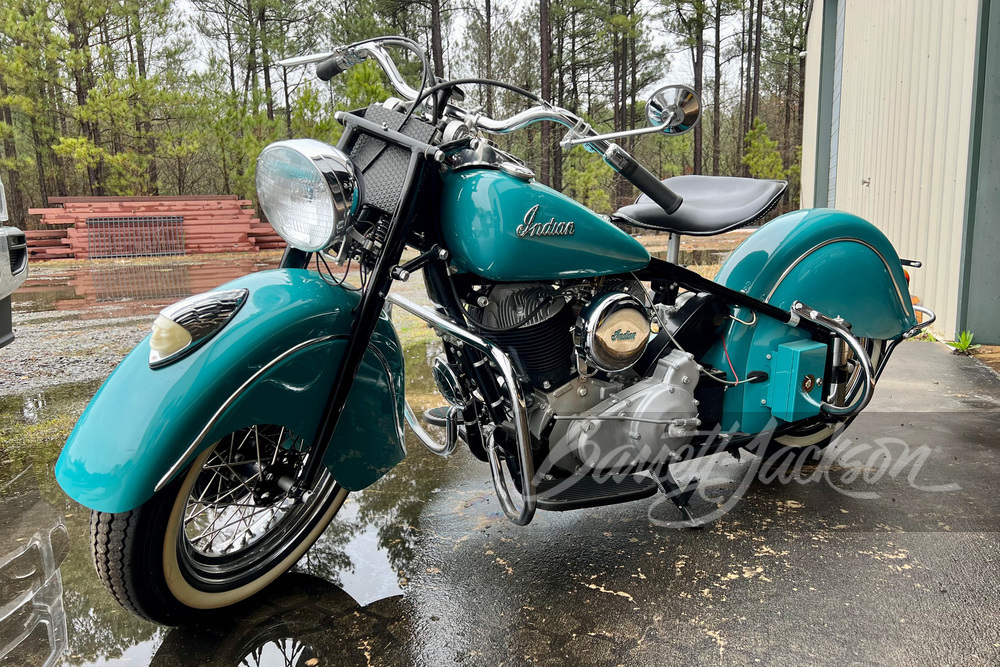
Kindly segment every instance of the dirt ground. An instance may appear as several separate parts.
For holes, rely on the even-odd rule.
[[[1000,346],[994,346],[984,345],[973,351],[972,355],[978,360],[990,367],[993,371],[1000,375]]]

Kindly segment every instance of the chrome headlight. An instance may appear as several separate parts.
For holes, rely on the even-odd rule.
[[[257,158],[256,187],[260,206],[269,223],[290,246],[308,252],[314,252],[326,249],[343,236],[357,214],[363,201],[363,187],[361,174],[347,155],[338,149],[318,141],[309,139],[296,139],[277,142],[266,147]]]
[[[150,340],[149,366],[154,369],[165,366],[188,355],[221,330],[236,314],[248,298],[250,292],[245,288],[213,291],[193,296],[170,306],[161,311],[153,323]]]

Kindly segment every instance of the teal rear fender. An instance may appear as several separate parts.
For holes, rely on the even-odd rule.
[[[788,213],[763,226],[734,251],[721,268],[715,281],[787,311],[798,300],[833,318],[840,317],[851,323],[854,336],[878,339],[895,339],[917,324],[901,263],[891,243],[874,225],[854,215],[831,209],[809,209]],[[740,380],[753,371],[772,372],[770,359],[779,344],[810,337],[806,332],[763,316],[753,320],[750,311],[738,307],[734,315],[747,324],[731,319],[724,334],[729,355],[718,342],[703,359],[717,368],[728,369],[730,360]],[[724,428],[740,422],[739,430],[751,432],[764,428],[771,415],[766,383],[750,383],[727,389],[724,402]]]
[[[842,317],[851,323],[854,335],[871,338],[888,339],[897,337],[916,324],[906,281],[898,255],[888,239],[874,225],[854,215],[831,209],[811,209],[788,213],[765,225],[732,253],[716,277],[716,282],[785,310],[798,300],[832,317]]]
[[[189,356],[157,370],[149,369],[149,336],[128,355],[102,385],[75,426],[55,467],[57,481],[71,498],[92,509],[114,513],[132,510],[151,498],[157,484],[211,423],[197,449],[188,455],[185,465],[224,435],[255,424],[279,424],[308,440],[315,434],[346,344],[359,294],[326,284],[316,273],[296,269],[280,269],[248,275],[217,289],[248,288],[248,301],[219,333]],[[403,459],[403,359],[399,340],[388,318],[383,315],[378,324],[324,461],[337,481],[351,491],[370,485]]]

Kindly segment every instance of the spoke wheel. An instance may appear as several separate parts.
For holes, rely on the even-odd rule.
[[[342,505],[347,494],[324,469],[311,489],[300,489],[311,451],[300,438],[278,425],[257,425],[229,434],[200,455],[187,471],[138,509],[120,514],[92,513],[92,540],[95,563],[105,585],[127,609],[154,621],[170,624],[194,621],[208,613],[250,597],[292,566],[319,536]],[[153,576],[140,582],[142,571]]]

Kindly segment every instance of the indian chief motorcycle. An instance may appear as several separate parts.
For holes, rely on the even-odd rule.
[[[91,509],[92,554],[100,577],[119,604],[134,613],[164,624],[186,624],[250,597],[297,562],[341,508],[348,493],[369,487],[404,458],[404,425],[432,452],[447,456],[461,444],[489,468],[501,509],[516,525],[529,524],[537,510],[560,511],[633,501],[664,492],[685,513],[697,480],[680,487],[669,467],[695,456],[732,452],[764,438],[769,449],[822,446],[866,406],[893,347],[931,323],[934,314],[911,304],[904,264],[880,230],[856,216],[833,210],[797,210],[766,223],[729,256],[713,282],[676,263],[679,236],[720,234],[761,220],[787,188],[784,181],[686,175],[660,181],[615,141],[647,133],[680,134],[698,122],[700,100],[685,86],[662,87],[647,101],[648,128],[600,135],[582,118],[509,84],[483,79],[435,80],[420,46],[402,37],[385,37],[282,63],[286,66],[313,63],[324,81],[369,58],[382,67],[399,97],[334,116],[345,127],[337,148],[308,138],[279,141],[263,149],[256,163],[256,188],[261,211],[288,245],[278,269],[252,274],[165,308],[154,321],[151,334],[128,355],[100,388],[72,431],[56,467],[56,479],[72,498]],[[606,218],[537,182],[525,164],[488,140],[544,120],[569,129],[561,145],[593,150],[643,195]],[[425,413],[426,429],[405,401],[402,348],[389,318],[393,308],[414,314],[440,335],[444,352],[433,360],[432,374],[447,405]],[[496,86],[523,96],[534,105],[503,120],[463,109],[462,85]],[[654,258],[622,227],[641,227],[670,233],[669,261]],[[420,88],[408,86],[388,49],[410,49],[424,66]],[[420,269],[431,305],[424,306],[389,291]]]

